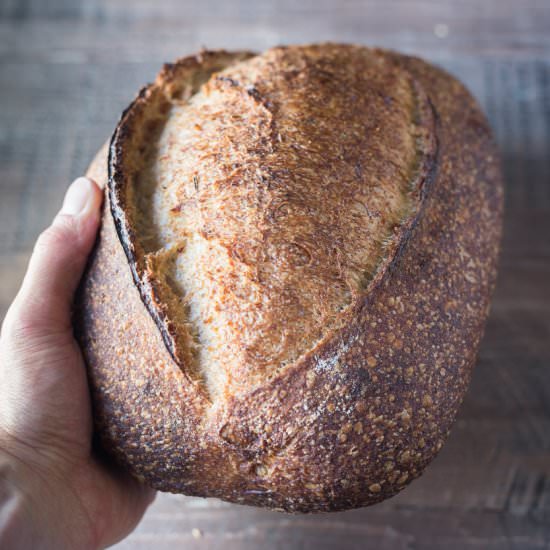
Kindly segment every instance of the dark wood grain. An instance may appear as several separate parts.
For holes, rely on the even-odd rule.
[[[404,549],[550,549],[550,5],[547,0],[485,0],[303,1],[206,0],[199,2],[172,0],[0,0],[0,319],[15,294],[36,236],[52,217],[70,180],[80,174],[113,127],[120,112],[141,85],[152,79],[160,64],[203,46],[260,49],[276,44],[330,39],[380,45],[421,55],[443,66],[467,84],[488,114],[501,148],[507,188],[505,230],[498,286],[472,385],[448,443],[426,474],[393,500],[368,509],[329,515],[298,517],[173,495],[160,495],[134,534],[117,548],[327,549],[340,548]]]

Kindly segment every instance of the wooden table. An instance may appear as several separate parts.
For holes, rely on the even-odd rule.
[[[49,223],[70,180],[82,173],[95,150],[112,131],[118,115],[141,84],[152,79],[162,62],[196,50],[199,46],[260,49],[277,44],[331,39],[386,46],[425,56],[460,77],[476,95],[489,116],[501,146],[507,186],[507,207],[499,283],[472,385],[450,439],[426,474],[393,500],[368,509],[322,516],[290,516],[199,499],[160,495],[135,533],[117,548],[329,549],[339,548],[408,549],[550,549],[550,2],[546,0],[461,0],[341,1],[183,0],[0,0],[0,319],[16,291],[37,233]]]

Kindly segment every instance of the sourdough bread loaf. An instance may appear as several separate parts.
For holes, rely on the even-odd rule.
[[[372,504],[397,493],[421,472],[442,446],[466,390],[488,310],[500,233],[502,190],[497,154],[487,123],[472,97],[456,79],[419,59],[359,46],[325,44],[274,48],[263,53],[206,51],[165,66],[154,83],[144,88],[122,116],[106,153],[101,151],[89,170],[107,186],[101,233],[76,305],[77,328],[89,371],[97,429],[105,448],[137,477],[162,490],[300,512],[339,510]]]

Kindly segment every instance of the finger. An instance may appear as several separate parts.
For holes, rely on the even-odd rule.
[[[96,535],[96,546],[103,548],[108,547],[120,541],[130,534],[139,523],[147,509],[155,499],[156,491],[139,482],[104,456],[100,455],[93,458],[93,475],[84,477],[80,476],[75,485],[78,494],[82,495],[82,503],[93,521]]]
[[[62,208],[51,225],[38,238],[21,288],[6,317],[6,325],[12,323],[32,329],[45,329],[49,331],[58,331],[70,327],[70,308],[74,293],[81,277],[89,254],[93,245],[99,224],[102,192],[92,180],[85,178],[78,178],[71,185],[66,193]]]
[[[102,543],[101,547],[109,547],[119,542],[127,537],[139,524],[148,508],[155,501],[156,491],[138,483],[134,480],[129,480],[125,483],[121,483],[122,479],[118,479],[113,486],[113,496],[114,510],[118,511],[116,522],[111,522],[110,527],[104,531]]]

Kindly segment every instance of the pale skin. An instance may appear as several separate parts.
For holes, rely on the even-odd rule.
[[[0,548],[21,549],[94,549],[110,546],[123,538],[132,531],[153,499],[155,493],[92,453],[92,414],[84,362],[71,326],[71,304],[99,226],[102,192],[94,182],[86,178],[79,178],[69,187],[61,210],[50,226],[38,238],[22,285],[3,322],[0,339]]]

